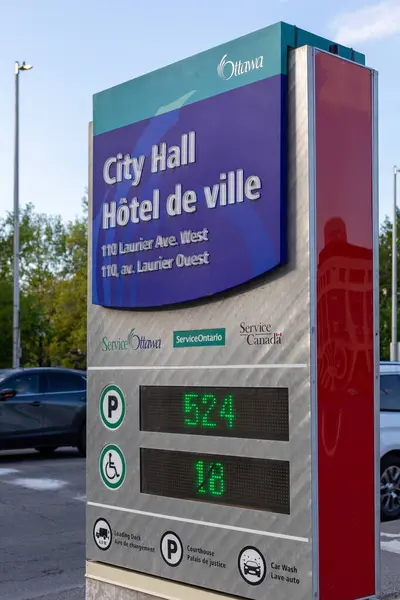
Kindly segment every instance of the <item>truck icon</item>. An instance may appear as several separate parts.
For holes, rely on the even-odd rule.
[[[101,538],[105,541],[107,541],[109,537],[109,532],[106,528],[102,527],[100,527],[96,533],[96,536],[97,538]]]

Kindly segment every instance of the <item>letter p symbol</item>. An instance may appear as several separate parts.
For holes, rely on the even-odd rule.
[[[178,551],[178,546],[176,541],[172,539],[169,539],[167,542],[167,552],[168,560],[172,560],[171,559]]]
[[[108,395],[108,418],[112,420],[113,414],[114,411],[118,410],[118,397],[112,394]]]
[[[162,557],[167,564],[172,567],[177,567],[181,562],[183,555],[183,545],[179,537],[173,532],[169,531],[164,534],[161,540],[161,553]]]
[[[119,427],[123,421],[126,409],[125,400],[122,390],[116,384],[110,384],[105,387],[102,392],[100,398],[100,416],[104,426],[110,429],[115,429]]]

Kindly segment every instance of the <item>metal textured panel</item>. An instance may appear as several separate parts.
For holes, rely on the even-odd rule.
[[[289,87],[288,263],[270,274],[232,293],[188,307],[157,311],[115,311],[90,304],[88,318],[89,340],[87,496],[87,556],[93,560],[246,598],[284,600],[291,594],[301,600],[312,596],[310,384],[309,178],[308,161],[307,48],[295,52],[290,62]],[[289,389],[289,442],[170,434],[140,431],[139,385],[284,387]],[[290,515],[147,495],[140,492],[140,447],[189,452],[200,452],[290,461]],[[99,473],[99,458],[107,444],[117,445],[123,453],[126,465],[124,482],[118,489],[108,489]],[[99,407],[102,391],[110,384],[118,386],[125,399],[127,413],[117,429],[108,429],[102,420]],[[174,347],[174,331],[226,329],[225,346]],[[256,548],[265,559],[265,575],[259,585],[250,585],[239,572],[239,558],[246,547]],[[161,342],[157,346],[146,349],[105,350],[101,340],[106,336],[110,340],[126,339],[133,327],[137,335]],[[249,344],[246,336],[241,336],[241,323],[248,325],[269,324],[271,332],[281,334],[279,343]],[[161,556],[162,536],[171,531],[183,542],[182,558],[176,566],[169,565]],[[105,519],[110,525],[113,539],[107,549],[100,548],[93,533],[97,519]],[[111,541],[104,535],[104,548]]]

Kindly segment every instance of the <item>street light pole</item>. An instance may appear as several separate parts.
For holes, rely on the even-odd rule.
[[[397,166],[394,166],[393,171],[393,217],[392,240],[392,335],[390,356],[391,361],[398,361],[397,326],[397,174],[400,170]]]
[[[20,364],[20,294],[19,271],[20,238],[19,215],[19,75],[20,71],[30,70],[33,66],[27,65],[24,61],[21,66],[18,62],[15,62],[15,124],[14,147],[14,208],[13,212],[14,222],[14,239],[13,262],[13,351],[12,364],[13,368],[19,368]]]

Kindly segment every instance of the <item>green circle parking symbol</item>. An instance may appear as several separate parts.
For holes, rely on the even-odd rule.
[[[101,453],[99,461],[99,470],[103,483],[110,489],[114,490],[120,488],[124,481],[126,473],[126,465],[124,456],[120,448],[113,444],[109,444],[104,447]]]
[[[108,428],[114,430],[118,428],[122,424],[125,414],[126,408],[124,396],[120,388],[115,385],[108,385],[103,390],[100,397],[100,414],[103,424]]]

